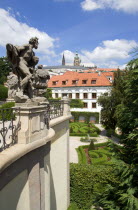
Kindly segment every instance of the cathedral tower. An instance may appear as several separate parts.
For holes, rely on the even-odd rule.
[[[80,66],[81,61],[79,57],[77,51],[74,58],[74,66]]]

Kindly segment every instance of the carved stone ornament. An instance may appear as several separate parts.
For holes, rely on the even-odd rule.
[[[8,99],[12,99],[16,102],[22,103],[23,102],[35,101],[35,99],[39,94],[37,96],[36,92],[42,92],[37,90],[42,89],[46,91],[47,83],[48,79],[50,78],[48,72],[46,72],[42,69],[43,65],[39,65],[37,70],[35,70],[35,65],[39,62],[39,58],[35,56],[35,54],[33,50],[33,48],[37,49],[38,47],[38,39],[39,38],[35,37],[30,39],[28,44],[21,46],[15,46],[11,44],[6,44],[7,54],[8,59],[12,64],[13,68],[13,72],[11,72],[7,78],[7,84],[9,88],[8,97]]]

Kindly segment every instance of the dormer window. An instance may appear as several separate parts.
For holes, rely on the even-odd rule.
[[[58,81],[54,81],[53,80],[52,85],[57,85]]]
[[[82,80],[82,84],[87,84],[87,80]]]
[[[62,81],[62,85],[66,85],[67,81]]]
[[[96,84],[96,79],[92,79],[91,82],[91,84]]]
[[[107,78],[111,83],[112,81],[112,76],[107,76]]]
[[[72,80],[72,84],[74,85],[77,84],[78,80]]]

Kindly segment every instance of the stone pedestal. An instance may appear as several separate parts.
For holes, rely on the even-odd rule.
[[[64,105],[63,114],[64,116],[69,115],[71,115],[70,108],[70,99],[66,97],[63,97],[62,102],[63,100]]]
[[[31,104],[28,108],[26,105],[26,107],[22,104],[23,105],[18,107],[20,107],[20,111],[17,115],[17,119],[18,117],[20,121],[20,125],[21,125],[18,132],[18,144],[27,144],[36,141],[40,141],[38,140],[42,139],[47,135],[48,131],[47,126],[45,123],[46,122],[45,120],[46,106],[31,106]],[[19,104],[16,104],[16,108],[18,105]]]

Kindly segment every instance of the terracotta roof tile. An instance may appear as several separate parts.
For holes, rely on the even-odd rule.
[[[101,72],[99,76],[99,74],[94,72],[95,73],[81,73],[69,71],[68,71],[64,73],[66,74],[54,76],[49,80],[48,85],[49,88],[56,87],[71,87],[88,86],[111,86],[111,82],[108,80],[107,76],[112,76],[112,79],[114,74],[113,72]],[[72,80],[77,80],[77,82],[76,84],[72,84]],[[87,80],[87,82],[86,84],[82,84],[82,80]],[[92,80],[96,80],[96,84],[92,84],[91,82]],[[62,81],[67,81],[66,84],[67,85],[62,84]],[[53,84],[54,81],[58,81],[56,85]]]

